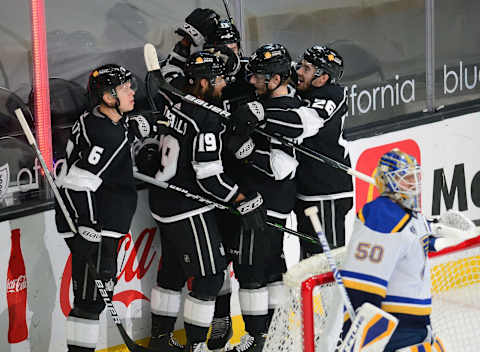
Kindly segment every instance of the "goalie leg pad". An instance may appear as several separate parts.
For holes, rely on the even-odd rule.
[[[446,351],[441,341],[438,337],[434,337],[433,342],[425,342],[423,343],[410,346],[398,350],[395,352],[430,352],[428,351],[437,352],[444,352]]]
[[[368,352],[383,351],[398,324],[398,319],[392,315],[369,303],[364,303],[358,310],[355,318],[340,348],[341,352]]]

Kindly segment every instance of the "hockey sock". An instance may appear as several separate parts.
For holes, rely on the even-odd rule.
[[[263,333],[266,333],[268,328],[267,325],[268,318],[268,314],[264,315],[243,315],[243,319],[245,324],[245,329],[250,335],[255,336],[259,335]]]
[[[230,316],[230,311],[231,313],[230,307],[231,293],[230,293],[223,295],[219,296],[216,298],[215,307],[214,317],[219,318],[227,317]]]
[[[158,315],[152,313],[152,326],[151,331],[152,337],[157,337],[164,334],[169,333],[174,331],[174,326],[176,321],[176,317],[170,317],[166,316]]]

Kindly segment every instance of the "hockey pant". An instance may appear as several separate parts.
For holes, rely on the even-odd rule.
[[[239,299],[246,331],[253,335],[257,335],[267,332],[270,319],[275,308],[283,303],[285,295],[282,279],[282,274],[286,272],[286,265],[283,253],[283,233],[268,227],[261,232],[245,231],[241,228],[239,233],[237,254],[234,261],[234,270],[240,284]],[[269,221],[285,226],[287,220],[268,217]]]
[[[297,199],[295,210],[297,218],[297,227],[298,231],[306,234],[310,234],[317,240],[317,236],[312,226],[310,219],[305,215],[304,210],[312,206],[317,206],[319,211],[319,216],[322,228],[327,238],[330,248],[337,248],[345,245],[345,217],[353,205],[353,199],[350,197],[347,198],[333,199],[328,199],[316,201],[306,201]],[[321,246],[300,240],[301,256],[302,260],[311,256],[311,255],[323,252]]]
[[[210,211],[171,223],[157,223],[160,230],[162,253],[162,257],[157,279],[157,286],[152,289],[151,299],[152,321],[152,336],[156,336],[173,331],[176,319],[180,309],[181,297],[181,291],[186,282],[191,278],[191,292],[185,297],[184,314],[184,320],[187,338],[190,343],[201,342],[206,340],[208,329],[213,318],[215,305],[215,298],[223,285],[226,266],[225,251],[221,241],[214,213]]]
[[[105,309],[105,304],[97,289],[93,279],[89,273],[86,259],[74,251],[72,252],[72,274],[74,301],[73,307],[67,319],[67,323],[66,332],[69,351],[93,351],[97,344],[99,333],[99,315]],[[96,265],[96,269],[103,281],[109,297],[113,297],[113,291],[116,283],[117,265],[117,250],[120,239],[103,236],[99,245],[99,250],[92,254],[91,258]]]

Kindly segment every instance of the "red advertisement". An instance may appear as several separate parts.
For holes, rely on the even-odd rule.
[[[8,307],[9,318],[8,341],[10,343],[18,343],[28,338],[28,329],[26,319],[27,293],[27,282],[25,265],[21,249],[20,240],[20,229],[15,229],[11,231],[11,249],[7,275],[7,286],[6,296]]]
[[[421,155],[419,146],[415,141],[410,139],[400,141],[364,150],[358,159],[356,166],[356,170],[373,177],[375,177],[375,171],[379,158],[385,153],[395,148],[397,148],[415,157],[421,166]],[[376,198],[379,194],[374,185],[368,183],[355,178],[356,213],[366,203]]]

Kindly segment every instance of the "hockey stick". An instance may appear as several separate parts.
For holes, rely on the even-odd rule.
[[[339,271],[331,254],[331,251],[326,238],[325,234],[323,233],[320,221],[318,217],[318,209],[315,205],[306,209],[305,210],[305,215],[309,217],[313,227],[320,241],[329,265],[333,272],[333,275],[338,286],[340,290],[346,309],[350,316],[351,321],[353,322],[355,318],[355,312],[349,298],[341,276]]]
[[[59,205],[62,212],[66,219],[71,231],[76,235],[78,235],[78,230],[73,222],[49,170],[39,149],[35,139],[24,117],[22,110],[19,108],[15,110],[15,114],[24,132],[28,142],[34,151],[38,159],[50,186]],[[149,352],[154,350],[146,348],[135,343],[128,335],[123,326],[116,310],[111,300],[108,295],[103,283],[94,269],[96,267],[91,258],[86,258],[89,272],[94,279],[95,284],[105,304],[106,308],[109,312],[121,335],[128,349],[132,352]]]
[[[230,113],[220,108],[190,94],[186,94],[172,86],[166,81],[161,73],[157,55],[155,47],[150,42],[144,45],[144,55],[147,71],[156,79],[160,89],[167,91],[185,101],[202,107],[222,117],[228,121],[231,115]],[[255,128],[255,132],[268,138],[274,138],[280,142],[281,144],[292,148],[316,160],[324,163],[330,166],[341,170],[368,183],[376,185],[373,178],[369,176],[351,168],[346,165],[328,157],[309,148],[295,143],[277,134],[270,134],[258,128]]]
[[[166,182],[158,180],[154,178],[138,172],[134,172],[134,177],[139,180],[161,188],[175,191],[181,193],[186,197],[200,202],[206,204],[211,205],[218,209],[222,210],[226,210],[238,215],[240,215],[236,209],[217,202],[210,199],[197,194],[190,193],[188,190]],[[320,245],[320,242],[309,236],[305,234],[285,227],[279,224],[276,224],[269,221],[264,222],[269,226],[279,231],[289,233],[311,243]]]
[[[223,0],[224,5],[228,19],[231,24],[233,24],[233,19],[230,13],[229,8],[227,2],[227,0]]]

